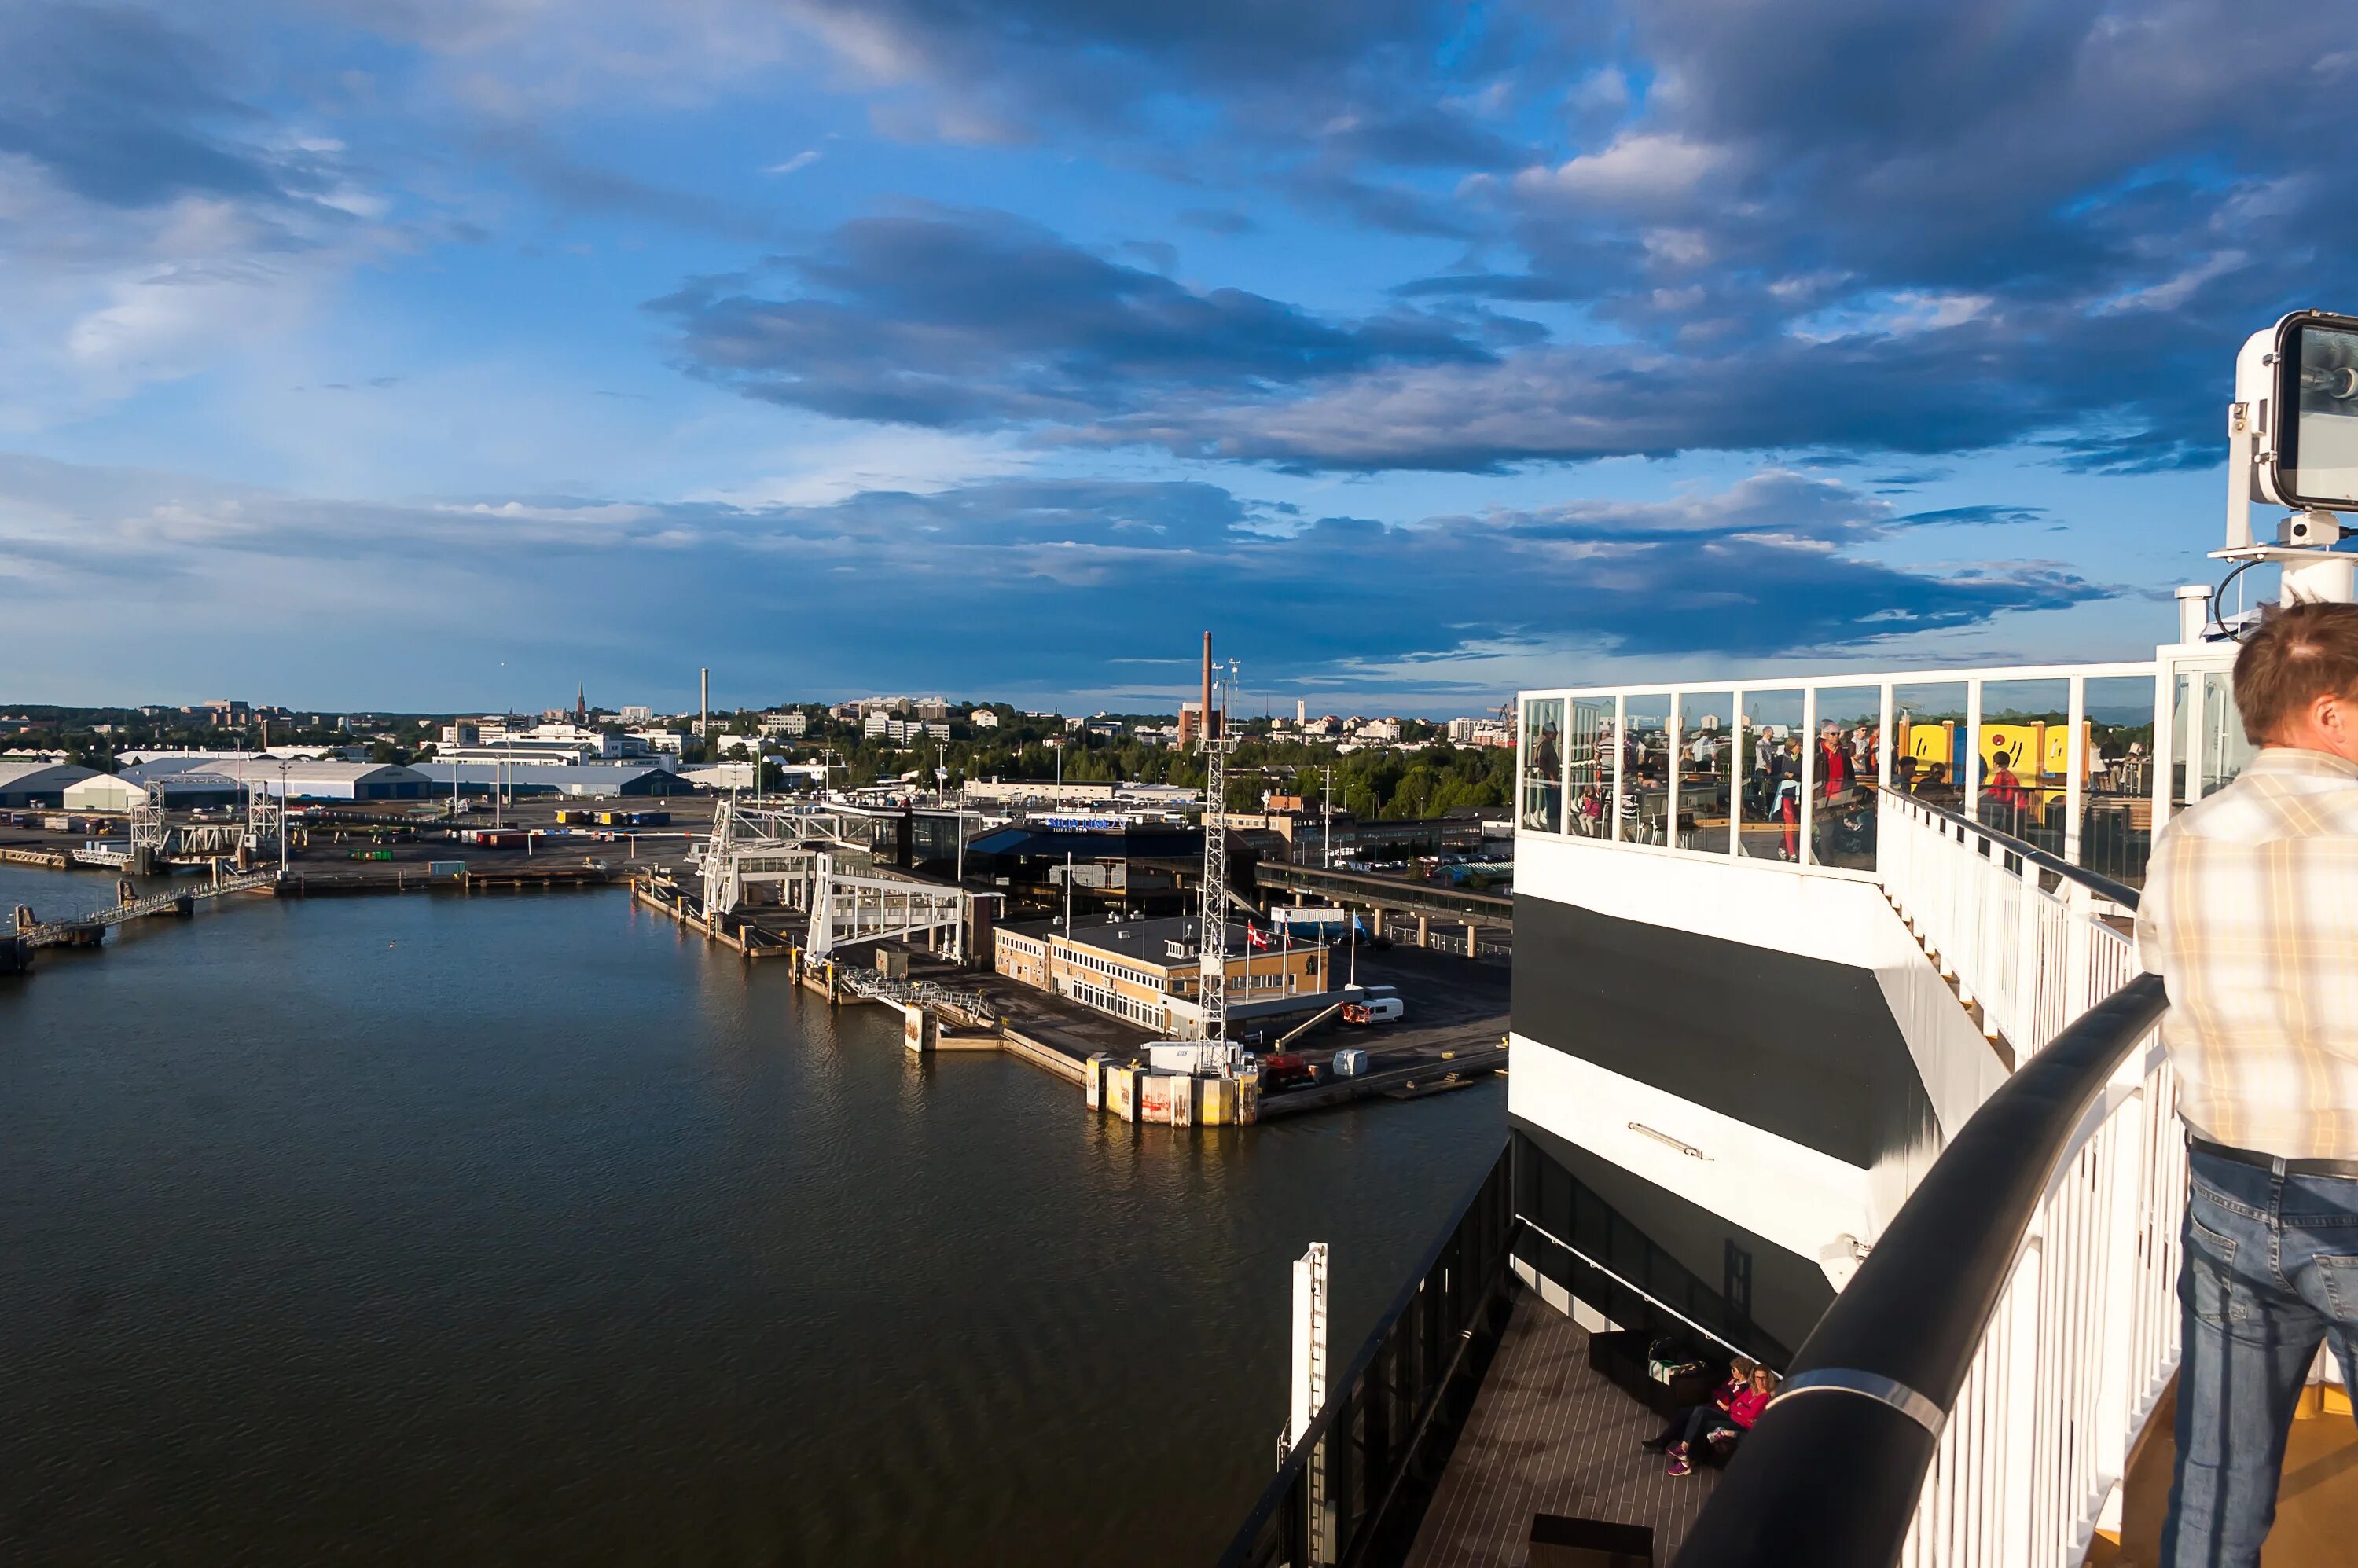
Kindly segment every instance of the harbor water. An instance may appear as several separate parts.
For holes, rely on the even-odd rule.
[[[46,952],[0,996],[0,1562],[29,1563],[1190,1563],[1211,1561],[1270,1475],[1284,1404],[1290,1262],[1314,1238],[1333,1244],[1338,1368],[1498,1147],[1500,1085],[1238,1130],[1136,1128],[1085,1115],[1076,1088],[1003,1055],[908,1057],[895,1014],[827,1008],[610,892],[287,901],[238,897],[113,933],[103,952]],[[46,917],[112,903],[112,879],[0,866],[0,909],[28,903]]]

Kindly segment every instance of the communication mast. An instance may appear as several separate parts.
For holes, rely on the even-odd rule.
[[[1211,633],[1204,633],[1201,707],[1199,711],[1198,743],[1205,760],[1204,860],[1199,924],[1201,1040],[1209,1048],[1199,1054],[1199,1070],[1226,1070],[1234,1061],[1226,1033],[1228,1007],[1225,942],[1228,871],[1226,831],[1220,820],[1225,811],[1225,758],[1231,741],[1215,702],[1216,692],[1225,699],[1233,693],[1233,671],[1225,688],[1215,688]]]

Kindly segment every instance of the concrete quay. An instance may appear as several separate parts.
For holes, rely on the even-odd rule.
[[[1257,1071],[1224,1079],[1151,1073],[1145,1067],[1146,1048],[1162,1037],[1064,997],[1055,996],[993,972],[968,969],[946,955],[897,944],[862,944],[858,957],[812,958],[799,947],[800,917],[778,909],[708,920],[693,889],[644,875],[633,880],[633,899],[752,962],[783,957],[797,983],[832,1006],[888,1005],[903,1015],[904,1046],[914,1054],[998,1050],[1080,1087],[1088,1110],[1129,1120],[1183,1126],[1245,1125],[1377,1098],[1412,1098],[1463,1087],[1506,1068],[1508,965],[1495,958],[1465,959],[1425,949],[1364,947],[1354,964],[1360,983],[1395,985],[1412,1001],[1412,1022],[1378,1029],[1351,1029],[1330,1022],[1289,1050],[1329,1073],[1314,1086],[1264,1093]],[[1348,1076],[1331,1076],[1333,1054],[1343,1046],[1368,1052],[1369,1071]],[[879,980],[872,966],[879,946],[895,954],[896,980]]]

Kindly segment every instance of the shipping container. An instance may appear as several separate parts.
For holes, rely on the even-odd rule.
[[[428,876],[454,878],[461,877],[466,873],[467,864],[464,860],[432,860],[427,863]]]

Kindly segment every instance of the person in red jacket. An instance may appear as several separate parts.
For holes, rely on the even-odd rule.
[[[1733,1400],[1747,1390],[1758,1365],[1748,1357],[1739,1357],[1730,1362],[1728,1379],[1720,1385],[1708,1404],[1682,1407],[1660,1434],[1640,1445],[1652,1452],[1665,1452],[1695,1440],[1714,1424],[1725,1423]]]
[[[1755,1367],[1747,1386],[1732,1396],[1719,1420],[1704,1422],[1694,1434],[1672,1444],[1669,1450],[1671,1461],[1667,1474],[1674,1477],[1692,1474],[1692,1444],[1708,1435],[1728,1434],[1731,1442],[1750,1430],[1775,1396],[1776,1376],[1768,1367]]]

